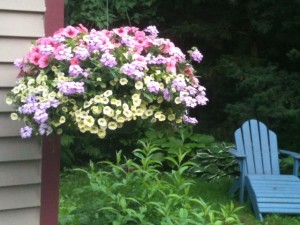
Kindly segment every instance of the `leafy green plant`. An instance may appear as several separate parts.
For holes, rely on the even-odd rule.
[[[224,143],[215,143],[208,147],[198,150],[196,155],[192,161],[196,165],[192,167],[190,171],[199,175],[203,178],[207,180],[212,180],[231,175],[233,175],[238,172],[238,167],[235,160],[233,156],[229,154],[228,150],[229,146]]]
[[[137,224],[150,225],[162,224],[169,225],[176,224],[180,225],[189,224],[207,225],[230,224],[240,224],[239,218],[235,215],[237,210],[234,206],[230,208],[223,206],[214,207],[206,203],[200,197],[193,197],[190,193],[190,189],[193,183],[191,179],[186,176],[186,172],[189,168],[189,164],[182,164],[177,161],[178,167],[170,172],[160,172],[162,166],[161,162],[155,159],[155,154],[161,151],[156,145],[149,142],[141,142],[142,148],[134,150],[135,159],[127,159],[123,157],[121,151],[116,154],[116,163],[105,161],[98,164],[90,163],[90,169],[76,169],[76,171],[82,172],[87,176],[88,184],[74,189],[71,195],[62,195],[61,200],[60,225],[65,225],[83,225],[87,224],[92,225],[100,224],[127,225],[133,225]],[[228,215],[233,219],[225,221],[223,218]]]
[[[149,140],[153,143],[160,147],[161,153],[157,155],[156,159],[163,161],[167,161],[169,166],[172,168],[174,167],[178,168],[181,164],[187,161],[195,156],[197,152],[196,150],[204,148],[209,146],[213,144],[215,140],[212,136],[193,132],[192,127],[187,125],[188,126],[179,126],[175,128],[169,129],[157,127],[150,129],[145,132],[145,138],[141,140]]]

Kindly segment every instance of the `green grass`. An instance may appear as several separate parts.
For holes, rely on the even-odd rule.
[[[232,182],[232,180],[228,178],[224,178],[217,181],[209,182],[202,180],[198,178],[195,178],[195,184],[190,192],[195,196],[199,196],[206,202],[215,204],[216,203],[227,204],[233,201],[235,206],[243,206],[243,209],[238,212],[238,214],[243,224],[248,225],[300,225],[300,216],[290,215],[266,215],[263,222],[259,222],[255,217],[248,204],[239,204],[236,197],[232,198],[228,196],[228,191]],[[60,192],[61,195],[60,208],[61,213],[64,209],[64,196],[72,197],[72,193],[82,186],[88,184],[88,179],[81,173],[70,171],[62,173],[61,177]],[[91,201],[91,199],[86,199],[86,201]]]

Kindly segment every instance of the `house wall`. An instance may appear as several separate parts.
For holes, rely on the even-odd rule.
[[[42,157],[41,138],[21,140],[19,130],[23,123],[10,120],[10,113],[13,108],[5,104],[5,98],[6,92],[14,86],[15,80],[18,72],[13,66],[13,61],[17,58],[21,57],[28,51],[32,40],[45,35],[45,14],[46,8],[44,0],[0,0],[0,100],[0,225],[40,225],[41,191],[41,161]]]

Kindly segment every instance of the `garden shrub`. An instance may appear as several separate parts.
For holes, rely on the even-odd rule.
[[[241,224],[236,213],[239,208],[235,208],[233,204],[220,206],[216,209],[211,205],[206,203],[199,197],[194,197],[190,195],[190,188],[193,182],[186,174],[190,164],[177,162],[178,168],[168,172],[159,172],[162,166],[161,162],[155,159],[155,154],[161,151],[156,145],[146,142],[141,142],[144,148],[134,150],[135,159],[127,159],[123,157],[121,152],[117,152],[116,163],[105,161],[98,164],[90,163],[90,169],[77,169],[77,171],[82,172],[87,176],[89,183],[82,187],[77,187],[70,196],[65,195],[61,197],[61,202],[60,225],[66,225],[70,224],[75,225],[94,225],[99,224],[103,225],[110,224],[117,225],[128,224],[132,225],[136,224],[151,225],[159,224],[166,225],[178,224],[182,225],[187,224],[203,224],[207,225],[212,224]]]
[[[228,152],[229,146],[224,143],[213,143],[212,145],[202,149],[198,150],[196,156],[192,160],[196,165],[190,170],[194,173],[198,174],[202,178],[209,180],[213,180],[232,175],[238,174],[238,169],[239,169],[234,157]]]

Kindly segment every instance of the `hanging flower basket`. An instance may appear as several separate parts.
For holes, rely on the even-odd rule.
[[[109,30],[88,30],[81,25],[77,27],[68,26],[57,31],[53,36],[40,38],[33,45],[24,58],[15,60],[15,65],[21,70],[16,85],[8,94],[6,103],[15,105],[16,111],[10,115],[13,120],[23,120],[27,125],[21,129],[21,137],[26,138],[36,135],[48,135],[52,133],[61,133],[67,129],[75,129],[97,135],[101,138],[105,137],[108,130],[115,130],[122,127],[126,122],[140,119],[155,122],[167,121],[177,123],[185,122],[193,124],[197,123],[197,119],[189,117],[186,113],[187,108],[206,104],[205,89],[194,75],[194,69],[181,50],[172,43],[169,39],[159,38],[156,27],[150,26],[143,30],[133,27],[125,27]],[[193,60],[200,62],[204,56],[194,47],[189,53]]]

